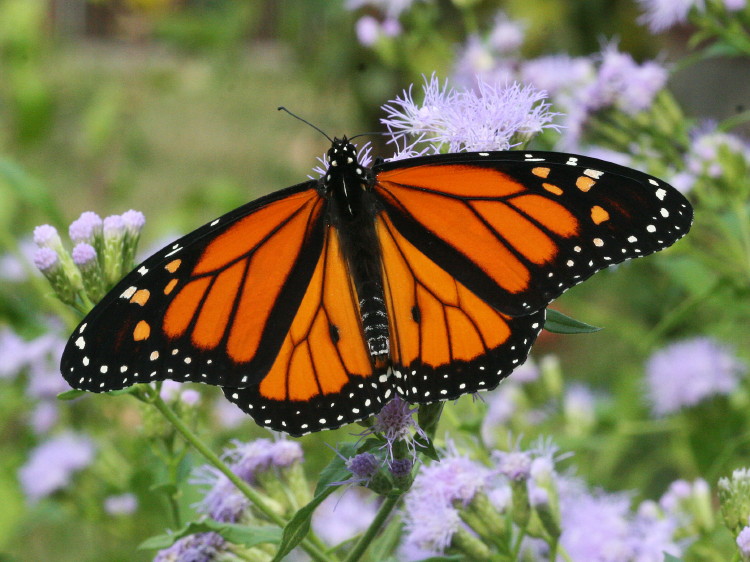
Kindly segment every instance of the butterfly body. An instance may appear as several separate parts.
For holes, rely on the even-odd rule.
[[[227,398],[248,413],[260,424],[295,435],[335,427],[373,415],[395,394],[412,403],[429,403],[492,388],[524,361],[544,322],[547,303],[606,266],[662,250],[688,232],[693,212],[684,196],[662,181],[631,169],[582,156],[543,152],[495,152],[436,155],[374,164],[371,170],[358,163],[355,148],[344,139],[332,142],[326,175],[261,198],[207,224],[150,257],[111,291],[75,330],[62,357],[61,371],[72,387],[99,392],[167,378],[221,385]]]

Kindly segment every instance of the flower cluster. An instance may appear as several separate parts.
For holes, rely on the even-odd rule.
[[[699,337],[674,343],[654,353],[646,364],[646,378],[648,395],[654,415],[660,416],[673,413],[683,408],[693,406],[714,395],[728,394],[737,388],[740,376],[748,369],[728,347],[706,337]]]
[[[709,11],[711,15],[720,16],[737,17],[739,12],[745,9],[747,5],[746,0],[720,0],[716,2],[701,0],[637,0],[645,12],[640,21],[647,24],[650,30],[654,32],[660,32],[675,26],[686,23],[689,16],[693,15],[698,17],[705,16]]]
[[[630,496],[589,490],[580,479],[558,473],[554,465],[561,458],[550,444],[541,441],[529,450],[494,451],[491,456],[494,464],[487,466],[477,462],[451,448],[441,462],[422,467],[405,502],[405,524],[407,532],[400,553],[405,560],[417,560],[431,555],[460,554],[476,559],[490,559],[494,552],[505,552],[521,540],[523,554],[531,559],[555,559],[553,553],[560,549],[568,560],[660,560],[664,551],[678,557],[682,552],[681,539],[696,536],[698,523],[710,509],[710,495],[704,481],[697,482],[677,495],[676,489],[686,486],[675,482],[659,503],[647,500],[632,511]],[[506,525],[508,519],[513,522],[512,528]]]
[[[18,477],[28,500],[33,503],[67,486],[75,474],[90,465],[94,459],[95,447],[91,440],[84,436],[68,432],[52,438],[35,448],[26,462],[19,470]]]
[[[111,215],[102,220],[95,212],[85,212],[69,226],[69,237],[75,245],[70,253],[66,250],[56,229],[49,225],[38,226],[34,231],[34,242],[37,247],[34,257],[34,263],[50,282],[60,300],[85,312],[91,303],[97,303],[115,283],[132,268],[140,234],[145,222],[143,214],[131,209],[122,215]]]
[[[453,89],[446,80],[442,84],[434,73],[423,85],[423,99],[420,104],[414,101],[411,87],[390,103],[382,106],[387,117],[381,120],[393,138],[390,142],[399,147],[395,159],[431,153],[489,150],[505,150],[525,143],[534,135],[546,128],[557,128],[552,122],[557,114],[551,111],[544,92],[530,86],[523,86],[518,83],[503,85],[479,80],[475,88]]]

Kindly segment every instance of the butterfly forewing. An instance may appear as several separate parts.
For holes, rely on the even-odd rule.
[[[258,385],[240,389],[224,387],[225,395],[249,414],[261,425],[296,435],[339,426],[368,417],[378,411],[393,392],[384,368],[377,368],[370,359],[362,327],[356,290],[345,262],[341,257],[339,235],[334,227],[328,227],[324,248],[303,298],[295,314],[276,360]]]
[[[540,309],[563,292],[604,267],[666,248],[687,233],[692,221],[692,209],[683,196],[672,187],[648,175],[595,159],[556,153],[493,152],[470,154],[453,154],[392,162],[376,167],[376,191],[396,229],[427,256],[496,309],[511,315],[524,315]]]
[[[324,200],[316,191],[314,182],[309,182],[258,200],[216,220],[158,252],[125,278],[84,320],[71,337],[62,357],[61,372],[72,387],[93,391],[106,391],[155,380],[199,381],[217,385],[243,386],[256,383],[273,362],[313,272],[324,238]]]

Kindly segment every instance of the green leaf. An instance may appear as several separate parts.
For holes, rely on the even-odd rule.
[[[544,328],[552,333],[569,334],[592,333],[602,330],[600,327],[595,327],[569,317],[554,309],[548,309]]]
[[[676,557],[670,554],[665,552],[664,555],[664,562],[683,562],[683,559],[679,558]]]
[[[417,440],[418,451],[426,456],[430,459],[438,462],[440,461],[440,457],[436,449],[433,442],[428,436],[425,444],[420,436],[418,442]]]
[[[296,512],[283,531],[281,543],[277,552],[272,562],[281,562],[287,554],[297,546],[305,537],[309,532],[312,515],[319,504],[338,488],[338,486],[332,485],[324,489],[314,497],[312,501]]]
[[[56,398],[62,401],[67,401],[76,399],[89,393],[87,391],[72,389],[67,391],[59,393]]]
[[[259,527],[225,523],[221,523],[211,519],[198,522],[190,522],[174,533],[159,535],[150,538],[144,541],[138,546],[139,550],[163,549],[167,548],[183,537],[198,533],[215,532],[223,536],[227,541],[248,547],[266,543],[279,543],[281,539],[281,530],[275,527],[265,526]]]

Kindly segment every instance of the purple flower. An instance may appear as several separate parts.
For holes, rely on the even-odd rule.
[[[285,439],[281,439],[274,442],[269,452],[271,460],[271,465],[281,468],[288,467],[295,463],[303,461],[303,451],[298,442]]]
[[[49,432],[57,422],[59,418],[59,410],[55,402],[46,400],[37,404],[31,413],[29,421],[30,425],[37,435]]]
[[[712,179],[719,178],[724,172],[722,158],[725,153],[738,156],[746,161],[750,161],[750,145],[738,136],[718,131],[715,123],[710,122],[703,124],[691,132],[691,149],[686,159],[687,171],[695,176],[706,176]]]
[[[97,259],[97,254],[95,248],[89,244],[84,242],[76,244],[71,253],[74,263],[81,268],[85,268],[92,264],[96,263]]]
[[[571,57],[567,55],[561,54],[542,57],[522,62],[520,69],[520,77],[523,82],[530,84],[554,97],[564,94],[570,95],[572,91],[580,89],[583,85],[591,83],[595,79],[596,73],[593,62],[589,57]]]
[[[365,15],[358,19],[355,25],[355,29],[358,41],[364,46],[369,47],[375,44],[380,37],[381,33],[380,24],[377,19],[369,15]]]
[[[158,552],[153,562],[209,562],[218,559],[225,548],[226,542],[221,535],[213,532],[190,535],[180,539],[171,546]]]
[[[750,526],[745,526],[740,532],[736,539],[736,543],[742,555],[746,556],[750,556]]]
[[[70,389],[59,373],[59,364],[66,341],[55,334],[45,334],[27,343],[25,352],[28,369],[28,381],[27,392],[31,397],[39,399],[53,399],[60,393]]]
[[[236,440],[232,442],[233,448],[226,450],[223,456],[224,460],[228,463],[236,474],[245,481],[249,483],[253,483],[258,472],[266,470],[271,466],[272,460],[271,449],[273,445],[272,441],[268,439],[259,439],[245,443]]]
[[[480,80],[475,89],[465,89],[457,91],[449,87],[447,81],[441,86],[436,76],[432,76],[423,86],[424,99],[421,104],[414,103],[410,89],[383,107],[388,117],[381,120],[393,137],[392,143],[405,146],[395,158],[428,152],[440,152],[444,150],[451,152],[483,150],[506,150],[519,142],[515,140],[518,136],[528,137],[548,127],[556,128],[551,122],[555,115],[544,100],[546,95],[530,86],[522,86],[516,83],[503,86],[491,84]]]
[[[69,235],[72,241],[76,243],[83,243],[94,244],[97,237],[101,236],[103,223],[101,218],[95,212],[87,211],[81,214],[79,218],[74,221],[69,227]]]
[[[486,400],[488,406],[487,411],[482,421],[481,432],[482,439],[486,446],[492,447],[498,445],[499,430],[506,430],[506,425],[515,412],[518,404],[522,399],[522,392],[518,384],[512,384],[514,378],[512,378],[500,385],[498,389],[488,394]]]
[[[656,32],[662,31],[678,24],[685,23],[689,12],[694,6],[701,10],[704,9],[704,0],[638,0],[638,2],[645,11],[645,14],[638,20],[642,23],[646,23],[651,31]]]
[[[225,475],[212,466],[204,465],[196,470],[191,483],[208,486],[208,489],[202,500],[194,506],[197,512],[207,515],[217,521],[227,523],[238,523],[251,507],[249,501]]]
[[[651,104],[656,94],[665,86],[668,75],[667,70],[660,65],[652,61],[638,65],[629,54],[620,52],[615,43],[610,43],[603,48],[601,55],[601,60],[595,82],[591,85],[585,93],[585,100],[590,110],[598,110],[613,106],[631,115],[648,108]]]
[[[413,413],[418,409],[410,407],[409,403],[405,401],[396,394],[381,410],[375,417],[375,424],[364,433],[381,433],[385,438],[389,458],[393,459],[393,445],[399,441],[404,441],[415,456],[419,436],[426,440],[426,435],[413,418]]]
[[[729,11],[739,11],[745,8],[747,4],[746,0],[724,0],[724,7]]]
[[[17,376],[27,363],[26,351],[27,347],[25,341],[9,328],[3,326],[0,330],[0,357],[3,357],[0,361],[0,378],[9,379]]]
[[[54,250],[61,246],[61,241],[56,229],[52,225],[45,224],[35,227],[33,234],[33,240],[36,245],[41,248],[50,248]]]
[[[729,394],[737,387],[740,377],[748,368],[740,362],[728,347],[706,337],[697,337],[672,344],[653,354],[646,365],[646,375],[647,391],[653,414],[659,416],[673,413],[684,407],[692,406],[709,397],[719,394]]]
[[[493,451],[492,456],[497,468],[500,474],[512,481],[528,480],[532,463],[532,455],[530,452],[518,451]]]
[[[56,252],[50,248],[46,247],[41,247],[36,249],[33,259],[35,266],[44,274],[50,273],[60,265],[60,261]]]
[[[352,473],[353,478],[346,483],[368,483],[378,472],[380,464],[377,458],[372,453],[364,452],[356,455],[350,458],[345,461],[346,468]]]
[[[140,211],[136,211],[131,209],[122,214],[121,216],[125,229],[131,236],[135,236],[139,235],[145,223],[145,216]]]
[[[226,429],[235,429],[249,419],[243,411],[227,400],[217,400],[214,404],[213,414],[220,426]]]
[[[105,239],[116,238],[121,237],[125,230],[125,222],[121,215],[112,215],[107,217],[103,221],[103,230]]]
[[[471,501],[475,494],[485,487],[492,472],[487,468],[473,461],[466,456],[459,455],[454,446],[450,445],[447,453],[440,462],[422,466],[409,493],[416,501],[420,498],[427,500],[434,497],[450,504],[454,501],[460,501],[465,504]]]
[[[520,48],[524,40],[524,26],[520,23],[509,19],[505,13],[500,12],[496,15],[493,27],[489,34],[489,43],[498,53],[502,55],[515,52]]]
[[[22,487],[29,501],[33,503],[48,495],[69,485],[74,473],[85,468],[93,461],[95,448],[89,438],[72,433],[65,433],[51,439],[33,449],[29,459],[19,470],[18,476]]]
[[[404,478],[410,474],[412,469],[414,465],[414,461],[411,459],[405,458],[403,459],[397,459],[392,461],[389,465],[389,469],[392,475],[398,479]]]
[[[322,502],[313,515],[312,524],[315,533],[331,545],[339,544],[354,537],[368,528],[374,518],[377,511],[377,503],[374,495],[362,488],[357,488],[346,492],[332,494]]]
[[[568,492],[561,497],[562,525],[561,545],[567,552],[571,560],[596,560],[602,562],[617,562],[625,560],[635,560],[646,562],[662,562],[665,551],[678,557],[681,553],[674,541],[675,523],[667,518],[659,520],[648,517],[631,514],[629,496],[621,494],[590,493],[582,489],[580,485],[573,485]]]
[[[453,536],[461,525],[461,520],[457,509],[452,506],[436,494],[421,497],[411,493],[406,496],[404,522],[406,533],[404,548],[425,551],[435,554],[442,554],[450,544]]]
[[[137,498],[131,493],[125,493],[125,494],[109,496],[104,500],[104,508],[107,513],[111,515],[129,515],[133,513],[137,510],[138,504]]]

